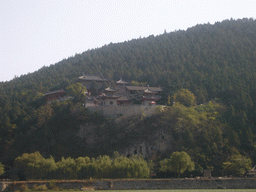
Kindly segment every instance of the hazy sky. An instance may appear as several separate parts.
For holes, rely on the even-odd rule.
[[[180,29],[184,30],[197,24],[209,23],[213,24],[217,21],[220,21],[231,18],[235,19],[247,17],[256,19],[256,0],[168,0],[0,0],[0,81],[8,81],[17,76],[38,70],[43,66],[48,66],[78,53],[81,53],[89,49],[98,48],[106,44],[126,41],[151,35],[156,35],[163,34],[165,29],[168,33]]]

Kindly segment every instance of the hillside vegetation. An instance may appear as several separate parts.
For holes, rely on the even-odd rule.
[[[211,24],[198,25],[183,31],[177,31],[160,35],[137,39],[126,42],[106,45],[98,49],[90,50],[61,61],[49,67],[44,67],[33,73],[16,78],[11,81],[0,83],[0,161],[5,165],[6,175],[9,176],[15,158],[26,152],[32,152],[39,151],[46,158],[52,156],[58,160],[62,157],[97,156],[111,153],[119,148],[122,139],[126,139],[128,144],[142,132],[149,129],[153,131],[165,126],[176,138],[173,145],[175,150],[188,152],[198,168],[209,168],[214,170],[216,175],[220,175],[222,170],[222,163],[229,161],[236,155],[250,158],[256,165],[256,95],[256,19],[228,20]],[[41,94],[61,88],[68,90],[82,73],[89,74],[101,73],[107,78],[118,80],[120,76],[127,81],[145,82],[151,86],[160,86],[164,88],[159,104],[171,105],[173,96],[178,90],[187,89],[195,95],[198,106],[184,106],[179,104],[169,107],[163,113],[157,114],[155,118],[144,119],[139,117],[124,118],[121,124],[97,114],[92,114],[82,108],[81,93],[72,93],[76,99],[62,103],[56,102],[51,105],[45,105]],[[95,149],[84,145],[82,140],[77,138],[75,134],[82,122],[92,124],[98,129]],[[207,105],[199,105],[215,99],[215,102]],[[155,157],[156,162],[171,154],[164,156]]]

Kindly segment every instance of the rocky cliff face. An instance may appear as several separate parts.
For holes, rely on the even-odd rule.
[[[89,146],[92,147],[96,145],[97,144],[96,141],[96,137],[97,137],[95,133],[95,128],[97,127],[91,124],[87,123],[86,124],[82,124],[81,123],[80,128],[76,134],[78,137],[82,138],[84,143]]]
[[[142,136],[139,140],[133,141],[133,143],[127,146],[124,146],[120,153],[128,157],[132,155],[140,155],[147,159],[153,159],[157,156],[165,153],[166,152],[171,150],[172,148],[173,136],[161,129],[160,129],[147,138],[143,137]]]
[[[121,128],[115,131],[113,130],[108,130],[109,132],[100,136],[97,126],[88,123],[80,125],[80,128],[76,134],[79,138],[83,139],[83,144],[92,149],[102,148],[104,146],[100,146],[105,142],[105,146],[110,145],[109,143],[113,143],[111,145],[116,147],[108,149],[111,150],[117,151],[121,154],[127,157],[134,155],[140,155],[147,159],[153,159],[157,156],[161,155],[172,150],[173,142],[173,136],[167,131],[163,129],[159,128],[155,130],[146,130],[142,127],[140,131],[133,136],[127,133],[127,127],[131,124],[123,125],[127,123],[123,118],[119,118],[114,122],[118,122],[116,126]],[[126,128],[122,129],[125,125]]]

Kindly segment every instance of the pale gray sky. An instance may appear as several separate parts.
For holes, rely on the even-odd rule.
[[[181,29],[184,30],[197,24],[209,23],[213,24],[217,21],[220,21],[231,18],[236,19],[247,17],[256,19],[256,0],[0,0],[0,81],[8,81],[17,76],[38,70],[43,66],[48,66],[78,53],[81,53],[89,49],[98,48],[106,44],[113,43],[122,42],[141,37],[145,37],[162,34],[165,31],[170,32]]]

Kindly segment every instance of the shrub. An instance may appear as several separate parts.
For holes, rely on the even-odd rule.
[[[37,191],[38,187],[36,184],[34,186],[33,184],[33,189],[31,190],[36,191]]]
[[[37,191],[47,191],[48,189],[46,185],[39,185],[41,186],[37,186]]]
[[[5,170],[4,172],[4,166],[0,161],[0,175],[4,174]]]
[[[26,184],[22,184],[19,188],[19,190],[20,192],[24,192],[28,190],[28,188]]]
[[[47,191],[48,189],[46,185],[38,185],[40,186],[34,185],[32,190],[35,191]]]
[[[52,190],[52,189],[56,188],[56,184],[55,181],[49,181],[48,184],[48,189]]]

